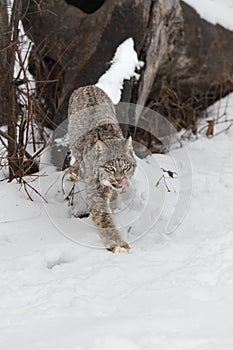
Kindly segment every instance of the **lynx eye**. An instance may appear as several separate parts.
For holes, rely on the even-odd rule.
[[[125,164],[127,165],[124,165],[123,170],[124,172],[128,171],[131,167],[129,164]]]
[[[110,166],[105,166],[105,170],[108,172],[113,173],[115,172],[115,168],[114,167],[109,165]]]

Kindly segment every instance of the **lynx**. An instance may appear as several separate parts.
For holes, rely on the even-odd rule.
[[[80,88],[74,91],[70,98],[68,112],[68,131],[71,150],[75,160],[75,166],[73,167],[79,179],[85,183],[88,209],[94,222],[98,229],[107,249],[114,253],[128,252],[130,248],[128,244],[123,239],[114,221],[112,211],[117,207],[117,199],[120,192],[127,190],[129,181],[135,171],[136,163],[133,152],[132,141],[131,137],[125,140],[122,133],[116,118],[114,106],[112,102],[103,90],[94,85]]]

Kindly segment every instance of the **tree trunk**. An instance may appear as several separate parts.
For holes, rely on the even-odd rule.
[[[153,86],[147,104],[151,106],[163,115],[167,117],[176,125],[177,129],[191,127],[195,132],[197,118],[203,116],[207,107],[233,90],[233,48],[232,44],[233,40],[233,32],[226,29],[219,25],[214,25],[202,19],[193,8],[181,1],[182,11],[184,20],[183,35],[182,41],[176,44],[172,56],[168,58],[166,62],[161,65],[157,75],[155,77]]]
[[[37,82],[37,97],[47,117],[47,125],[52,126],[60,123],[66,118],[68,100],[73,90],[81,86],[96,83],[100,77],[106,70],[118,45],[129,37],[133,37],[135,44],[135,49],[146,64],[140,81],[129,85],[127,94],[123,94],[124,101],[145,104],[150,92],[157,72],[160,66],[166,59],[167,55],[171,55],[174,48],[174,42],[179,40],[182,23],[181,9],[178,0],[160,0],[154,1],[124,0],[118,1],[114,0],[98,1],[99,9],[96,1],[87,1],[85,6],[85,1],[73,1],[55,0],[47,1],[43,0],[37,1],[32,0],[25,3],[26,15],[23,20],[24,28],[35,45],[31,57],[30,69]],[[95,12],[90,5],[95,3]]]
[[[7,79],[6,74],[8,66],[7,63],[7,54],[8,36],[7,31],[8,33],[8,25],[7,4],[7,0],[0,0],[0,77],[1,75],[0,84],[0,118],[1,124],[6,124],[7,122],[7,109],[6,88],[6,83]]]
[[[233,70],[233,49],[231,44],[233,40],[233,33],[220,26],[215,26],[205,21],[189,6],[178,0],[107,0],[103,1],[65,0],[30,0],[23,3],[25,14],[23,21],[24,27],[28,35],[35,44],[31,56],[30,69],[37,82],[37,97],[39,104],[39,111],[44,110],[43,123],[51,127],[56,126],[66,119],[68,100],[73,90],[81,86],[96,83],[101,75],[105,72],[117,46],[128,37],[132,37],[135,42],[135,47],[140,59],[146,63],[141,73],[141,79],[137,82],[130,82],[127,86],[127,93],[123,93],[122,101],[136,103],[152,107],[174,122],[178,128],[191,126],[195,127],[196,119],[206,107],[229,92],[233,90],[232,74]]]
[[[9,171],[9,178],[10,182],[15,177],[19,170],[19,161],[16,148],[17,144],[17,140],[16,125],[17,121],[16,102],[16,96],[14,82],[14,69],[16,50],[18,43],[18,28],[21,11],[21,0],[14,1],[12,8],[10,19],[8,20],[7,6],[7,1],[1,0],[0,5],[0,48],[0,68],[1,72],[0,93],[0,109],[1,123],[7,124],[8,143],[7,147]]]

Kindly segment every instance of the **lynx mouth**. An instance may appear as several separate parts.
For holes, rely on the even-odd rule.
[[[111,184],[114,189],[116,189],[121,190],[124,186],[125,185],[117,184]]]
[[[125,181],[121,181],[118,183],[112,183],[111,185],[114,189],[118,190],[122,190],[126,185],[127,183],[126,179]]]
[[[104,186],[111,187],[115,190],[120,191],[126,186],[127,182],[126,180],[117,182],[118,183],[113,183],[108,180],[104,180],[106,179],[102,180],[101,182]]]

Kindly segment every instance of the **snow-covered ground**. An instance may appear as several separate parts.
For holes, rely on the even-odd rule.
[[[191,159],[193,171],[193,190],[191,203],[187,215],[176,231],[168,235],[153,227],[135,243],[128,232],[132,248],[129,254],[113,254],[104,250],[94,227],[78,219],[68,219],[67,206],[63,203],[61,191],[61,175],[45,163],[41,172],[49,175],[40,178],[39,188],[48,200],[47,204],[34,194],[34,203],[27,200],[24,192],[17,184],[0,183],[1,202],[0,229],[0,349],[99,350],[115,349],[182,350],[191,349],[206,350],[233,349],[233,229],[232,210],[233,186],[232,182],[233,170],[233,128],[210,139],[200,135],[198,141],[186,143]],[[169,166],[170,159],[167,155],[150,157],[149,161],[139,161],[139,165],[149,177],[149,182],[155,183],[160,175],[156,164]],[[136,220],[146,199],[144,191],[147,187],[142,170],[137,173],[134,185],[137,193],[133,195],[133,209],[139,209],[132,221]],[[151,203],[135,227],[148,227],[149,213],[154,215],[166,190],[162,182],[154,191],[154,207]],[[169,187],[175,188],[178,177],[167,179]],[[233,113],[233,96],[228,102],[229,119]],[[217,104],[210,109],[213,117],[219,109]],[[127,210],[119,213],[119,218],[129,214]],[[151,179],[152,170],[157,178]],[[167,194],[173,196],[173,190]],[[32,185],[36,186],[37,180]]]
[[[185,142],[185,147],[174,149],[166,155],[154,155],[144,160],[138,159],[138,167],[129,195],[122,199],[121,209],[114,216],[131,245],[130,254],[113,254],[105,250],[90,219],[80,219],[69,218],[69,208],[62,198],[62,175],[49,163],[49,151],[42,157],[41,176],[27,179],[48,200],[47,204],[33,192],[34,203],[28,200],[23,188],[15,183],[0,182],[0,350],[119,350],[233,350],[233,344],[233,180],[233,127],[229,128],[233,115],[233,94],[209,108],[209,119],[218,119],[214,130],[215,136],[209,139],[205,135],[205,121],[201,122],[197,140]],[[221,1],[210,1],[195,1],[196,6],[211,3],[210,9]],[[172,178],[160,168],[173,171],[178,174]],[[222,8],[227,4],[230,13],[230,1],[222,1]],[[219,18],[226,23],[228,16],[221,16],[218,10]],[[175,214],[171,210],[174,206],[179,209]],[[65,182],[66,192],[71,184]],[[170,220],[171,230],[167,225]]]
[[[233,178],[233,128],[210,139],[200,134],[198,140],[186,144],[192,163],[193,187],[192,198],[188,213],[176,231],[168,235],[152,226],[145,235],[134,241],[128,232],[132,248],[129,254],[113,254],[104,250],[94,227],[78,219],[68,219],[67,206],[62,200],[61,187],[61,174],[45,163],[42,168],[42,173],[49,174],[30,184],[38,187],[48,200],[48,205],[33,193],[34,203],[27,200],[24,191],[16,184],[0,183],[1,202],[0,228],[0,349],[97,350],[118,349],[177,350],[231,350],[233,346],[233,224],[232,216]],[[134,181],[133,207],[136,211],[132,221],[136,220],[141,211],[140,205],[147,202],[146,183],[143,179],[143,170],[139,170]],[[149,175],[149,182],[156,183],[160,174],[153,162],[167,168],[172,160],[166,155],[139,161],[139,169],[143,167],[145,174]],[[154,191],[154,205],[150,204],[135,227],[148,227],[149,213],[154,215],[166,190],[162,181]],[[175,179],[167,178],[167,184],[173,189],[167,194],[173,197],[179,175]],[[233,114],[233,95],[228,102],[228,118]],[[219,110],[217,103],[210,111],[214,118]],[[127,209],[117,214],[119,218],[128,216]],[[155,179],[150,178],[153,171]],[[226,124],[219,124],[223,129]]]

